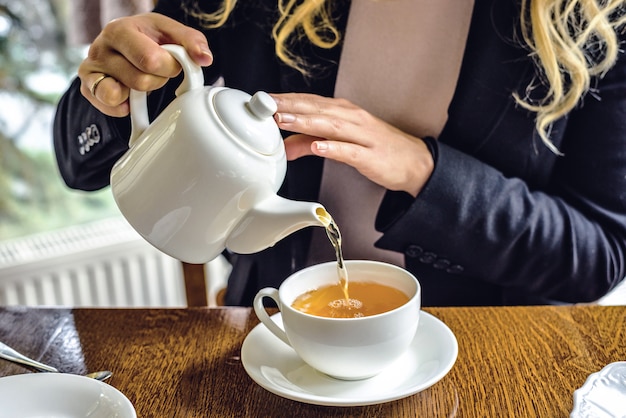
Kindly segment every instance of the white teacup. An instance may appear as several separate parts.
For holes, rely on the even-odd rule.
[[[254,298],[254,309],[259,319],[273,334],[292,347],[305,362],[319,371],[338,379],[357,380],[371,377],[379,373],[400,357],[408,348],[415,336],[418,324],[421,305],[421,289],[418,281],[411,273],[397,266],[376,261],[348,260],[346,266],[350,281],[377,282],[403,291],[409,298],[408,302],[399,307],[380,314],[355,318],[332,318],[311,315],[300,311],[291,306],[295,299],[305,292],[338,282],[336,261],[312,266],[295,273],[285,280],[278,289],[269,287],[260,290]],[[273,299],[277,304],[281,312],[284,331],[271,318],[262,303],[265,297]]]

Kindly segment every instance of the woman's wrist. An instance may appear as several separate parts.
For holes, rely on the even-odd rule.
[[[416,198],[430,178],[435,168],[435,162],[436,142],[433,138],[429,137],[417,141],[417,146],[422,149],[418,149],[417,156],[412,166],[408,181],[402,191],[409,193],[412,197]]]

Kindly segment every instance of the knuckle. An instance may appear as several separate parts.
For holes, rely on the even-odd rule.
[[[139,73],[134,79],[132,83],[132,88],[141,91],[151,91],[157,89],[161,85],[155,79],[155,77],[149,74],[145,73]]]
[[[353,108],[354,106],[353,102],[345,98],[337,98],[336,101],[339,106],[349,108]]]
[[[360,161],[361,161],[362,155],[359,148],[357,147],[351,147],[347,150],[346,155],[347,161],[351,163],[354,165]]]
[[[138,61],[138,66],[142,71],[153,74],[159,73],[163,66],[162,62],[162,58],[160,54],[148,54],[142,53],[138,58],[137,63]]]
[[[330,119],[330,125],[332,132],[333,135],[336,135],[344,131],[345,129],[346,124],[345,120],[344,120],[340,118],[334,117]]]
[[[368,123],[372,116],[369,112],[364,109],[359,107],[355,107],[353,110],[356,119],[360,124],[364,124]]]
[[[102,29],[100,33],[99,37],[103,37],[105,39],[110,39],[112,40],[119,39],[119,36],[123,36],[120,34],[125,30],[127,17],[121,17],[114,19],[107,23]]]
[[[102,61],[102,57],[106,54],[106,50],[105,48],[100,46],[100,43],[96,42],[92,43],[88,49],[87,55],[87,59],[93,62],[98,62]]]
[[[124,102],[128,94],[127,90],[120,88],[119,86],[117,87],[103,89],[98,93],[100,101],[108,105],[114,106]],[[126,95],[123,94],[126,90]]]
[[[306,130],[309,131],[313,130],[316,126],[315,120],[313,118],[309,117],[301,117],[300,120]]]

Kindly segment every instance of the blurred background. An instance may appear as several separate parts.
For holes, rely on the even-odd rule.
[[[75,76],[79,64],[87,52],[89,44],[107,22],[117,17],[150,11],[154,0],[0,0],[0,305],[141,306],[185,306],[186,302],[181,263],[155,250],[133,231],[121,216],[114,202],[109,187],[97,192],[82,192],[66,188],[57,170],[52,143],[52,125],[57,102]],[[208,268],[219,269],[216,274],[222,279],[228,266],[219,260]]]
[[[101,9],[100,1],[53,0],[0,0],[0,157],[0,240],[12,238],[118,215],[109,190],[92,193],[83,193],[69,190],[58,178],[51,141],[51,127],[57,101],[75,75],[79,63],[86,53],[88,45],[101,28],[101,23],[123,14],[142,11],[150,7],[149,2],[117,1],[104,1]]]

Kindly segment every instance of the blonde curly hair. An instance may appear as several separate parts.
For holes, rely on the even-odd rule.
[[[626,3],[622,0],[522,0],[521,24],[523,39],[530,49],[538,67],[544,84],[548,89],[546,95],[538,101],[529,100],[528,93],[525,97],[514,94],[517,103],[527,109],[536,113],[536,126],[542,140],[554,153],[560,153],[549,139],[549,133],[552,123],[570,112],[590,89],[592,78],[596,76],[602,77],[616,62],[619,51],[618,31],[623,30],[626,22]],[[527,93],[534,87],[528,86]]]
[[[622,0],[521,0],[521,38],[527,47],[538,68],[538,81],[548,88],[544,97],[532,100],[529,96],[536,83],[529,85],[524,97],[514,91],[513,96],[518,104],[536,114],[536,127],[540,137],[547,147],[555,153],[561,154],[549,138],[552,124],[572,110],[590,89],[592,77],[602,76],[615,64],[619,51],[618,31],[623,30],[626,22],[626,3]],[[307,63],[290,50],[290,43],[304,36],[313,44],[322,48],[331,48],[337,45],[341,36],[335,27],[331,15],[332,0],[276,0],[280,15],[272,30],[277,58],[308,76]],[[213,13],[205,13],[194,7],[186,7],[186,12],[200,20],[206,28],[215,28],[224,25],[238,0],[223,0],[221,7]]]

